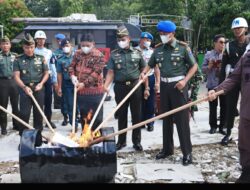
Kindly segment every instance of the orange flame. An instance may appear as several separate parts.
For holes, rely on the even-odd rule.
[[[95,133],[91,131],[89,124],[90,120],[91,121],[93,114],[93,110],[90,110],[88,114],[87,113],[87,117],[84,120],[84,125],[81,137],[79,138],[74,134],[70,134],[70,138],[76,142],[78,143],[81,148],[88,147],[91,141],[92,141],[97,138],[101,137],[101,135],[100,131],[95,132]]]

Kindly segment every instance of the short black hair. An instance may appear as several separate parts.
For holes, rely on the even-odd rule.
[[[94,36],[90,33],[86,34],[84,34],[81,38],[81,42],[85,41],[90,42],[94,42]]]
[[[218,34],[214,36],[213,41],[213,42],[217,42],[219,40],[217,39],[224,38],[225,38],[225,35],[223,34]]]

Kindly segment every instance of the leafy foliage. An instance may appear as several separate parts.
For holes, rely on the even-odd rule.
[[[23,25],[22,24],[12,25],[10,21],[12,17],[17,17],[33,16],[27,9],[24,4],[24,2],[35,17],[57,17],[68,16],[73,13],[89,13],[96,14],[99,20],[122,20],[126,22],[130,15],[146,15],[165,14],[172,15],[187,16],[192,19],[193,29],[193,43],[194,45],[198,44],[200,49],[204,49],[212,45],[212,38],[215,34],[224,33],[229,39],[233,38],[231,28],[231,24],[233,19],[240,16],[250,20],[250,0],[189,0],[122,0],[61,0],[0,0],[1,21],[5,26],[6,33],[12,36],[17,33]],[[155,27],[142,28],[142,29],[152,32],[157,38],[159,40]],[[177,37],[182,38],[183,34],[181,31],[177,31]]]
[[[31,17],[32,15],[32,13],[28,10],[26,6],[22,0],[0,0],[0,13],[1,11],[0,18],[0,24],[4,26],[4,34],[8,36],[9,38],[13,38],[16,35],[21,32],[24,26],[24,24],[23,23],[13,24],[11,20],[12,18],[17,17],[24,17],[28,16]]]

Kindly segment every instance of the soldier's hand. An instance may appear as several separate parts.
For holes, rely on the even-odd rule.
[[[208,92],[208,99],[209,101],[213,101],[217,98],[215,90],[212,90]]]
[[[140,81],[141,79],[144,83],[146,81],[147,77],[146,73],[142,72],[140,75]]]
[[[32,90],[30,88],[26,86],[24,89],[25,93],[29,96],[33,94]]]
[[[36,85],[35,90],[35,91],[39,91],[42,90],[43,86],[40,82],[39,84]]]
[[[160,85],[159,84],[155,84],[154,91],[155,89],[155,93],[159,93],[160,91]]]
[[[184,80],[182,80],[178,82],[175,86],[175,88],[176,88],[181,91],[185,88],[186,85],[186,81]]]
[[[58,83],[56,83],[52,86],[54,86],[54,90],[57,92],[59,89],[59,87]]]
[[[57,91],[56,92],[59,97],[62,97],[62,90],[61,89],[57,89]]]
[[[103,86],[103,90],[106,94],[107,92],[107,95],[109,95],[109,91],[110,89],[105,85]]]
[[[150,95],[150,93],[148,89],[145,89],[144,92],[144,99],[147,100]]]

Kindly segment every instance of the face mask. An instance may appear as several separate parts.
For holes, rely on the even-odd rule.
[[[87,47],[85,46],[81,48],[82,50],[85,54],[89,54],[91,52],[92,48],[93,47]]]
[[[70,47],[64,47],[63,50],[63,52],[67,54],[70,53],[70,49],[71,51]]]
[[[164,44],[168,43],[171,39],[169,35],[161,35],[160,37],[161,39],[163,44]]]
[[[121,49],[124,49],[129,46],[129,42],[127,40],[125,41],[119,41],[118,44]]]
[[[145,42],[144,43],[144,47],[149,48],[151,46],[151,42],[147,41]]]

